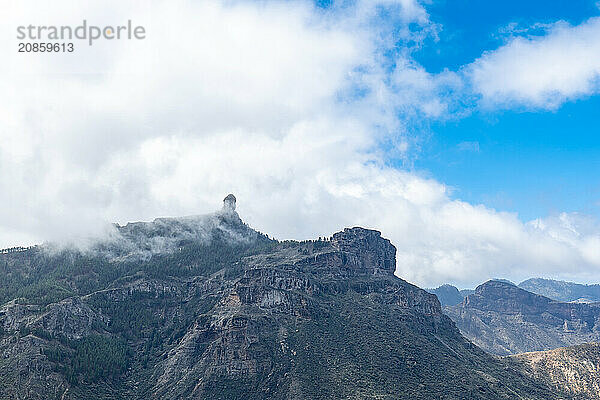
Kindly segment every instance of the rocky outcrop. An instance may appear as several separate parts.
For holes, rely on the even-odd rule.
[[[34,400],[59,399],[68,389],[69,385],[64,376],[56,370],[54,365],[43,353],[48,344],[47,340],[29,334],[23,337],[17,337],[3,338],[0,347],[0,378],[2,382],[0,386],[0,399],[30,399]]]
[[[41,311],[41,306],[30,304],[21,304],[15,299],[0,307],[0,327],[2,327],[3,331],[17,331],[29,325]]]
[[[342,261],[344,267],[360,273],[390,275],[394,273],[396,266],[395,259],[396,249],[389,240],[381,237],[381,233],[377,231],[364,229],[359,227],[346,229],[333,235],[332,244],[340,253]]]
[[[0,324],[5,332],[20,331],[43,332],[47,335],[55,337],[63,337],[69,339],[80,339],[98,330],[102,330],[109,324],[109,318],[98,314],[78,298],[70,298],[44,307],[36,305],[20,304],[14,300],[0,308]]]
[[[89,305],[83,302],[78,298],[70,298],[57,303],[49,305],[43,313],[28,325],[32,329],[39,329],[47,332],[54,337],[63,337],[72,340],[77,340],[90,335],[94,332],[104,332],[110,322],[108,318],[95,312]]]
[[[545,297],[531,293],[509,283],[497,281],[489,281],[477,287],[474,293],[466,297],[462,304],[444,309],[465,336],[484,349],[492,353],[503,355],[550,349],[600,340],[600,304],[582,304],[557,302]]]

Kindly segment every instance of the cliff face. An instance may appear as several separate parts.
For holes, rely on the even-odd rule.
[[[361,273],[380,275],[393,275],[396,267],[396,250],[389,240],[382,238],[380,232],[357,227],[350,229],[346,229],[333,235],[332,243],[334,251],[339,253],[342,257],[342,262],[343,268],[349,268]]]
[[[378,232],[360,228],[345,229],[326,241],[276,242],[247,228],[235,213],[208,218],[210,227],[197,225],[199,220],[161,220],[119,228],[125,242],[101,244],[96,251],[84,253],[72,251],[49,253],[39,248],[16,254],[0,255],[6,298],[19,298],[8,302],[0,309],[0,398],[50,398],[75,399],[112,398],[189,399],[346,399],[381,398],[510,399],[517,395],[532,399],[555,399],[554,391],[520,371],[517,362],[492,358],[463,338],[443,312],[436,297],[394,276],[396,248]]]
[[[550,349],[600,340],[600,304],[582,304],[557,302],[543,296],[534,294],[508,283],[496,281],[489,281],[477,287],[474,293],[466,297],[462,304],[451,307],[445,307],[445,311],[465,336],[484,349],[492,353],[503,355]]]

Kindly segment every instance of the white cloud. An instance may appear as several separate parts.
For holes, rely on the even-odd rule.
[[[396,67],[391,76],[390,90],[393,94],[393,99],[392,103],[397,107],[408,108],[418,111],[427,117],[440,117],[449,115],[451,105],[453,101],[451,94],[462,89],[463,83],[459,75],[453,72],[445,71],[438,74],[433,74],[429,73],[421,66],[407,59],[397,59]]]
[[[545,34],[541,36],[515,36],[499,49],[485,53],[465,70],[471,80],[475,88],[483,97],[484,105],[510,107],[521,106],[546,109],[555,109],[566,101],[597,93],[600,89],[600,17],[594,17],[577,26],[572,26],[564,22],[560,22],[547,26]]]
[[[2,52],[11,56],[0,67],[2,96],[0,110],[0,245],[86,235],[110,221],[122,222],[166,216],[206,213],[220,207],[222,197],[232,191],[238,198],[238,211],[252,226],[280,238],[304,238],[328,235],[346,226],[361,225],[381,230],[398,248],[398,275],[426,287],[448,281],[470,285],[495,275],[515,279],[544,274],[600,278],[600,262],[597,252],[599,228],[567,223],[576,217],[570,215],[525,225],[515,216],[452,199],[443,183],[389,167],[379,144],[392,140],[403,153],[411,145],[404,126],[417,116],[442,116],[452,105],[450,93],[463,85],[455,73],[431,75],[403,53],[390,73],[381,60],[382,33],[363,8],[374,4],[365,2],[331,15],[302,2],[193,2],[103,3],[101,11],[79,3],[67,8],[54,2],[51,7],[20,1],[0,17],[3,28],[30,23],[79,23],[82,17],[115,24],[131,18],[147,27],[148,37],[144,42],[98,43],[91,48],[79,46],[75,55],[17,54],[12,32],[3,36]],[[431,29],[426,12],[416,3],[403,0],[392,4],[400,22],[421,24],[424,31]],[[570,226],[578,235],[564,235],[564,226]]]
[[[274,146],[294,132],[295,126],[324,123],[334,127],[329,136],[338,135],[364,151],[379,140],[371,126],[375,120],[388,133],[398,127],[396,118],[378,96],[379,86],[383,84],[369,21],[359,17],[356,10],[345,10],[342,18],[319,12],[307,2],[176,2],[156,1],[135,7],[132,3],[113,2],[100,9],[89,4],[56,3],[52,5],[15,1],[2,18],[2,27],[7,31],[0,45],[9,58],[0,68],[4,77],[0,85],[6,95],[1,102],[0,187],[5,205],[4,230],[32,232],[44,238],[98,224],[97,219],[150,217],[154,212],[165,212],[156,206],[144,179],[151,173],[132,156],[140,148],[148,149],[156,138],[175,137],[181,141],[238,131]],[[91,24],[120,24],[130,19],[146,27],[147,39],[140,42],[97,42],[91,47],[77,42],[74,54],[17,54],[15,37],[16,26],[30,24],[80,24],[84,17]],[[352,88],[358,80],[365,90],[358,98],[346,103],[338,101],[339,92]],[[125,168],[116,175],[108,175],[115,159]],[[238,142],[230,142],[233,151],[244,152]],[[169,164],[161,170],[163,174],[176,166]],[[162,154],[165,163],[174,162],[168,155]],[[204,164],[205,170],[211,171],[211,164]],[[413,22],[414,6],[408,19]]]
[[[180,208],[183,213],[192,211],[201,203],[208,209],[218,207],[220,198],[215,198],[215,193],[234,192],[238,198],[238,211],[254,226],[279,238],[307,238],[328,235],[344,226],[360,225],[380,230],[398,247],[397,275],[422,285],[432,285],[450,281],[468,287],[492,277],[505,277],[518,281],[533,276],[551,276],[579,280],[600,278],[600,260],[597,246],[600,229],[581,216],[566,214],[525,224],[513,214],[497,212],[483,206],[476,206],[450,198],[446,187],[438,182],[386,167],[360,149],[360,144],[349,141],[342,135],[331,135],[340,128],[322,122],[298,125],[282,140],[271,139],[261,135],[248,135],[243,131],[233,131],[199,139],[158,138],[146,144],[132,157],[143,165],[142,170],[151,172],[147,182],[153,201],[170,209]],[[165,164],[156,161],[160,154],[167,154],[175,160],[176,167],[165,173]],[[119,175],[118,167],[108,175]],[[236,142],[244,151],[229,145]],[[121,167],[123,172],[129,167],[127,162]],[[353,127],[344,125],[342,131]],[[196,171],[192,178],[189,171]]]

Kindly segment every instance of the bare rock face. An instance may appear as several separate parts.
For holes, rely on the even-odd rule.
[[[489,281],[477,287],[474,293],[466,297],[462,304],[444,309],[465,336],[484,349],[495,354],[504,355],[543,350],[591,342],[600,341],[600,304],[563,303],[529,292],[509,283],[498,281]]]
[[[41,328],[56,337],[64,337],[71,340],[76,340],[81,339],[89,335],[93,332],[106,329],[109,323],[109,319],[97,313],[87,304],[83,302],[78,298],[69,298],[57,303],[48,306],[46,311],[31,323],[31,328]]]
[[[28,326],[35,317],[40,311],[41,307],[37,305],[23,304],[19,304],[17,301],[13,300],[0,307],[0,326],[6,331],[15,331]]]
[[[3,306],[0,310],[0,324],[6,332],[21,330],[32,331],[40,330],[51,336],[77,340],[87,336],[94,331],[107,326],[109,321],[106,317],[99,315],[78,298],[69,298],[59,302],[43,307],[37,305],[19,304],[13,301]]]
[[[55,370],[54,366],[43,353],[47,345],[47,341],[30,334],[20,338],[13,337],[9,339],[9,343],[2,343],[0,355],[0,376],[2,376],[3,382],[0,392],[1,399],[59,399],[68,389],[69,385],[64,376]]]
[[[348,268],[373,274],[385,274],[389,275],[394,273],[396,266],[395,258],[396,252],[395,248],[388,239],[383,239],[380,232],[357,227],[349,229],[346,229],[333,235],[333,246],[341,252],[345,266]]]
[[[236,207],[236,198],[233,194],[229,194],[224,198],[223,203],[223,209],[226,211],[231,212],[235,211]]]

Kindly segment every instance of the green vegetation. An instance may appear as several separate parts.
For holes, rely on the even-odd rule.
[[[103,380],[115,379],[121,376],[129,367],[131,354],[126,342],[118,338],[92,335],[77,341],[67,341],[67,347],[61,343],[48,348],[43,351],[50,361],[55,363],[58,372],[64,374],[70,384],[77,385],[82,380],[86,382],[96,382]]]
[[[118,280],[138,274],[148,278],[163,279],[175,277],[207,276],[225,268],[229,279],[240,275],[243,270],[235,265],[242,257],[254,254],[270,252],[278,243],[261,235],[254,241],[246,241],[234,242],[218,236],[208,242],[184,242],[172,253],[158,254],[143,262],[137,259],[114,262],[101,253],[82,253],[71,250],[64,250],[54,253],[48,253],[39,248],[33,248],[23,252],[0,254],[0,304],[17,298],[24,304],[48,305],[73,296],[83,296],[109,287]]]

